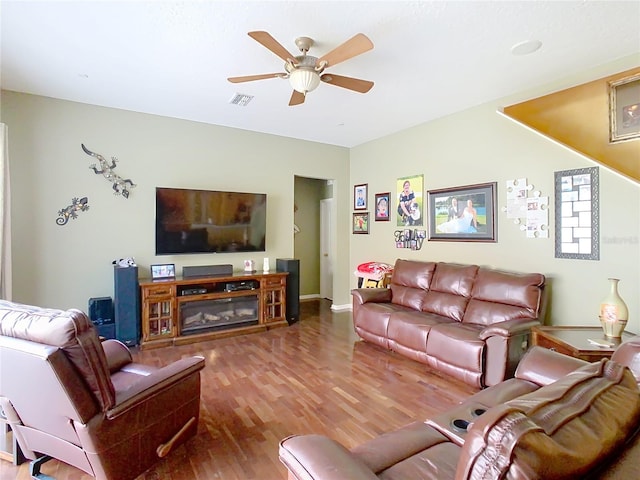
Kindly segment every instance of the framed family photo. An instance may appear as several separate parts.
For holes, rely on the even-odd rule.
[[[640,139],[640,73],[624,78],[609,83],[610,129],[610,143],[613,143],[637,139]]]
[[[448,188],[428,191],[429,233],[429,241],[496,242],[496,217],[495,213],[496,203],[496,182]]]
[[[375,194],[375,221],[389,221],[389,211],[390,191],[385,193],[379,193]]]
[[[416,175],[409,177],[402,177],[397,179],[397,194],[395,208],[397,212],[397,226],[404,227],[423,226],[423,210],[424,204],[423,186],[424,182],[423,175]]]
[[[353,229],[353,234],[369,234],[369,212],[365,212],[363,213],[353,213],[353,223],[352,221]]]
[[[354,210],[367,210],[367,194],[368,184],[354,185]]]

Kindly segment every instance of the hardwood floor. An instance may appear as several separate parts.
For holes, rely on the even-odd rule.
[[[286,479],[286,470],[278,460],[278,441],[291,434],[317,433],[330,436],[349,448],[418,419],[425,419],[447,409],[475,392],[473,388],[429,371],[428,367],[359,340],[353,330],[350,312],[332,313],[329,301],[321,300],[301,303],[301,321],[291,326],[262,333],[216,340],[197,344],[134,352],[136,361],[160,366],[185,356],[203,355],[207,365],[202,372],[201,413],[197,436],[178,448],[137,479],[141,480]],[[93,477],[53,459],[42,467],[42,472],[59,480],[88,480]],[[16,467],[5,461],[0,461],[0,479],[29,479],[28,463]]]

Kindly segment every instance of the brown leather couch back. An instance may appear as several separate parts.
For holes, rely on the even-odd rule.
[[[425,302],[423,306],[422,310],[428,312],[451,318],[457,321],[462,321],[468,302],[470,298],[476,275],[479,267],[475,265],[462,265],[447,263],[438,263],[436,267],[430,289],[427,293]]]
[[[483,325],[488,325],[513,319],[543,319],[539,315],[543,301],[545,278],[542,274],[520,274],[480,268],[474,282],[470,300],[462,322]]]
[[[628,368],[616,362],[604,360],[599,363],[586,365],[556,382],[490,410],[478,418],[468,433],[461,453],[456,476],[457,480],[477,480],[487,478],[502,478],[515,480],[588,478],[599,467],[619,451],[637,428],[640,421],[640,396],[635,379]]]
[[[392,303],[408,307],[420,311],[423,305],[427,292],[430,287],[432,277],[436,266],[436,262],[417,262],[398,259],[395,264],[390,286],[392,293]]]
[[[544,319],[545,277],[541,274],[522,274],[490,269],[473,265],[465,265],[442,262],[424,262],[398,259],[395,264],[390,284],[391,294],[391,302],[416,310],[437,314],[459,322],[481,325],[488,325],[513,319]]]
[[[623,343],[614,353],[611,359],[630,368],[640,389],[640,335],[639,335]]]
[[[107,361],[95,328],[92,323],[84,313],[75,309],[64,311],[17,304],[0,300],[0,335],[21,339],[61,348],[72,365],[87,385],[103,411],[108,409],[115,405],[115,390],[111,381]]]

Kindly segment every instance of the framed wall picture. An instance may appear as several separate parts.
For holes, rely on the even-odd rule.
[[[594,260],[599,260],[599,171],[597,166],[585,168],[555,172],[555,258]]]
[[[423,226],[423,209],[424,205],[423,184],[424,184],[423,175],[415,175],[410,177],[402,177],[397,179],[397,201],[396,205],[397,217],[397,226],[402,227]]]
[[[368,184],[354,185],[354,210],[367,210],[367,194]]]
[[[429,241],[434,241],[496,242],[496,182],[490,183],[448,188],[428,191],[429,233]]]
[[[369,212],[365,212],[363,213],[353,213],[353,234],[369,234]]]
[[[610,82],[609,81],[610,131],[610,143],[613,143],[637,139],[640,139],[640,73],[628,77]]]
[[[390,192],[385,193],[379,193],[375,194],[375,221],[389,221],[390,216],[389,211]]]
[[[158,264],[154,265],[151,265],[150,270],[151,268],[151,276],[153,280],[160,279],[164,279],[175,278],[175,264]]]

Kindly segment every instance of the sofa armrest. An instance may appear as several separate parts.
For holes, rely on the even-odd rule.
[[[523,319],[513,319],[486,326],[479,334],[479,338],[486,341],[489,337],[496,336],[509,337],[517,335],[528,334],[533,326],[540,325],[539,320]]]
[[[112,339],[109,339],[102,342],[101,344],[105,353],[110,373],[113,373],[119,370],[126,365],[132,362],[132,357],[129,348],[120,341]]]
[[[342,445],[327,437],[319,435],[295,435],[284,439],[280,442],[279,457],[282,463],[286,466],[290,473],[289,478],[294,478],[300,480],[312,480],[316,479],[329,480],[378,480],[377,476],[361,461],[352,454]]]
[[[204,358],[199,356],[187,358],[181,359],[143,377],[129,388],[123,391],[116,391],[116,405],[107,411],[106,415],[108,419],[113,419],[134,408],[160,392],[170,388],[192,374],[197,373],[204,367]]]
[[[391,290],[387,288],[362,288],[350,290],[353,297],[359,304],[372,303],[385,303],[391,301]]]
[[[521,360],[515,372],[515,377],[519,379],[530,381],[538,385],[542,386],[550,384],[564,377],[578,368],[587,364],[589,362],[553,351],[540,346],[532,346],[525,354]]]

